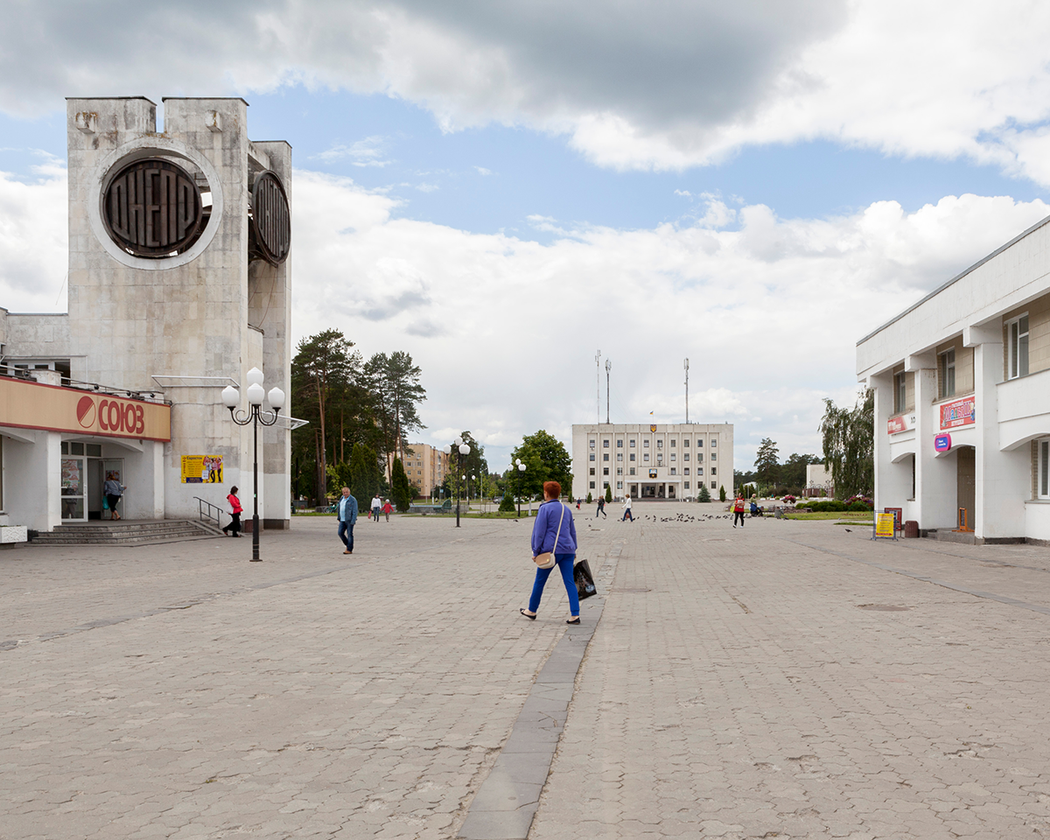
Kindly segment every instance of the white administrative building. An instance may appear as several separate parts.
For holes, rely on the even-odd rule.
[[[596,497],[611,486],[613,498],[621,499],[628,494],[634,499],[645,500],[691,499],[698,496],[701,486],[706,485],[712,498],[717,498],[722,487],[729,496],[733,491],[733,424],[600,424],[572,425],[572,498]]]
[[[1050,541],[1050,217],[1009,242],[858,342],[857,373],[875,393],[875,501],[877,509],[897,508],[923,532],[935,532],[938,537],[977,542]]]

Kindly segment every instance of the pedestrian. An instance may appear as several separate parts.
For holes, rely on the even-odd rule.
[[[393,510],[393,506],[388,499],[383,506],[382,511],[385,515],[386,522],[389,522],[390,518],[390,514]]]
[[[733,528],[737,527],[737,521],[739,520],[740,527],[744,528],[744,521],[745,503],[741,492],[736,495],[733,509],[734,515]]]
[[[581,509],[582,501],[582,497],[578,497],[576,500],[576,508],[578,511]]]
[[[121,484],[118,477],[119,473],[112,471],[106,474],[108,475],[104,484],[104,493],[111,515],[111,520],[120,520],[121,518],[117,510],[118,505],[126,487]]]
[[[625,521],[629,518],[632,523],[634,522],[631,506],[631,497],[629,495],[625,495],[625,500],[623,504],[624,514],[621,521]]]
[[[370,517],[373,521],[378,522],[382,504],[381,498],[376,494],[372,500],[370,506]]]
[[[597,509],[595,518],[597,519],[599,514],[603,516],[607,519],[607,515],[605,511],[605,500],[603,496],[599,496],[597,503]]]
[[[353,531],[358,515],[358,504],[356,499],[352,496],[348,487],[343,487],[342,496],[337,505],[338,535],[345,547],[344,554],[353,555],[354,541]]]
[[[539,508],[533,530],[531,543],[533,558],[547,552],[552,552],[566,588],[570,609],[570,617],[565,623],[573,625],[580,624],[578,592],[574,578],[574,563],[577,547],[576,532],[571,508],[559,501],[561,487],[557,481],[548,481],[543,484],[544,501]],[[531,620],[535,620],[545,584],[553,568],[537,568],[528,608],[519,610],[522,615]]]
[[[225,534],[229,534],[234,537],[240,537],[241,525],[241,516],[243,509],[238,497],[238,487],[234,485],[226,498],[231,507],[231,522],[222,529]]]

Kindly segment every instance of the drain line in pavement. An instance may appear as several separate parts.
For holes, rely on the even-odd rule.
[[[518,717],[492,769],[470,804],[466,818],[458,835],[461,840],[526,840],[534,817],[567,716],[576,677],[590,641],[601,617],[622,549],[622,543],[612,548],[595,576],[599,594],[581,604],[582,626],[567,628],[541,669]]]

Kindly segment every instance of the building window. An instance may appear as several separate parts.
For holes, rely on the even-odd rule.
[[[594,467],[591,467],[589,471],[590,476],[591,475],[595,475],[596,470],[595,469]]]
[[[938,356],[938,376],[939,398],[944,399],[955,395],[955,351],[953,347]]]
[[[712,439],[710,445],[713,448],[717,446],[717,439]]]
[[[698,467],[697,471],[697,475],[701,477],[704,473],[704,469],[702,467]]]
[[[629,468],[629,475],[634,475],[636,474],[636,470],[634,467],[630,467],[632,468]]]
[[[609,469],[608,467],[604,467],[603,470],[603,475],[609,475]]]
[[[621,475],[623,474],[623,470],[622,467],[618,467],[617,470],[617,475]]]
[[[903,371],[894,375],[894,414],[902,414],[906,409],[906,375]]]
[[[711,453],[710,458],[712,462],[716,460],[717,458],[717,453]]]
[[[589,444],[591,449],[594,449],[596,445],[596,441],[592,438],[589,442]]]
[[[712,476],[716,475],[717,471],[718,470],[714,467],[712,467],[711,470],[711,474]]]
[[[675,453],[671,453],[670,455],[670,459],[671,461],[675,461],[676,459],[676,455]]]
[[[594,454],[593,452],[589,454],[589,461],[593,462],[594,460],[595,462],[595,452]]]
[[[589,484],[589,489],[590,489],[594,490],[596,485],[594,481],[590,481]]]
[[[621,453],[617,453],[617,461],[622,461],[623,459],[623,454]]]
[[[702,448],[704,443],[703,439],[698,439],[697,442],[697,446],[698,448]]]
[[[676,475],[677,473],[676,468],[672,467],[671,469],[670,467],[670,474],[672,475]]]
[[[673,438],[670,442],[671,449],[676,447],[676,440],[674,439]]]
[[[650,458],[649,453],[645,453],[643,456],[643,461],[648,462]]]
[[[683,439],[683,447],[689,447],[690,443],[689,439]]]
[[[635,440],[633,439],[632,438],[629,442],[630,447],[634,448],[635,446]]]
[[[710,484],[711,489],[713,490],[717,489],[717,482],[713,481]]]
[[[1008,336],[1008,379],[1013,379],[1029,374],[1029,319],[1027,314],[1009,322],[1007,326]]]
[[[690,469],[689,467],[685,467],[683,471],[684,476],[685,475],[689,475],[690,473]]]
[[[609,454],[607,453],[603,453],[603,462],[607,462],[611,459],[609,459]]]
[[[617,444],[617,448],[623,448],[623,441],[622,439],[618,439],[616,443]]]
[[[1038,441],[1038,469],[1037,496],[1041,499],[1050,499],[1050,440],[1045,439]]]
[[[663,441],[662,439],[657,441],[657,448],[662,448],[663,446]]]
[[[643,448],[648,448],[650,443],[649,440],[644,440],[643,443]]]
[[[704,459],[703,453],[698,453],[697,456],[697,461],[698,463],[702,463]]]
[[[618,481],[617,484],[617,489],[622,489],[623,485],[623,483],[622,481]]]
[[[685,460],[683,461],[689,461],[690,455],[689,453],[684,453],[683,459]]]
[[[690,485],[689,481],[685,481],[683,486],[686,490],[690,489]]]
[[[629,458],[630,461],[633,462],[637,459],[634,453],[630,453]]]
[[[603,448],[609,448],[610,443],[609,439],[604,439],[603,442]]]

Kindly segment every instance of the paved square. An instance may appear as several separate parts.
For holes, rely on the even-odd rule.
[[[455,838],[524,710],[563,696],[556,684],[536,678],[567,631],[565,594],[552,578],[536,623],[518,615],[531,587],[527,523],[409,517],[357,525],[355,555],[343,556],[332,518],[293,519],[293,531],[262,536],[262,563],[249,563],[251,540],[222,539],[145,548],[21,548],[0,553],[5,607],[0,617],[0,833],[3,838]],[[716,507],[683,504],[638,504],[638,523],[579,518],[581,552],[597,571],[603,598],[585,602],[584,624],[595,621],[528,837],[921,838],[1050,836],[1046,648],[1050,618],[1050,551],[1036,546],[970,547],[921,541],[871,542],[865,529],[750,518],[742,531],[721,519],[690,519]],[[527,744],[511,744],[501,760],[534,755]]]

